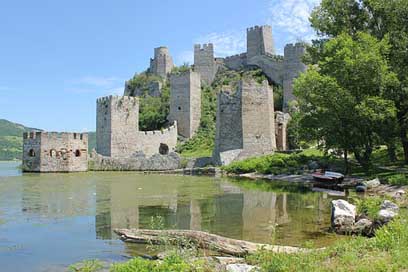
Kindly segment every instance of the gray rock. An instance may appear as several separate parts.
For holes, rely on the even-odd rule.
[[[378,212],[378,220],[382,223],[384,224],[389,222],[399,214],[391,210],[383,209]]]
[[[355,221],[356,215],[356,206],[351,204],[344,200],[339,199],[341,200],[333,200],[332,203],[332,207],[331,224],[333,229],[338,233],[343,233],[352,232]]]
[[[253,272],[258,271],[257,267],[255,266],[250,265],[246,264],[230,264],[226,266],[226,271],[231,272]]]
[[[397,213],[399,212],[399,206],[394,203],[388,200],[384,200],[381,205],[381,209],[384,210],[389,210],[394,212]]]
[[[354,232],[357,233],[366,235],[370,235],[372,230],[373,222],[368,219],[364,218],[357,221],[354,226]]]
[[[367,186],[368,189],[370,189],[380,186],[381,184],[380,180],[377,178],[375,178],[375,179],[367,181],[364,181],[363,184]]]

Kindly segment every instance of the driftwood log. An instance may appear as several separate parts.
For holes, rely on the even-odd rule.
[[[299,247],[284,246],[265,244],[251,242],[247,241],[232,239],[201,231],[187,230],[158,230],[136,229],[115,229],[114,232],[119,235],[124,242],[129,242],[145,244],[151,243],[154,244],[160,244],[165,241],[174,244],[180,244],[180,241],[188,241],[196,245],[198,248],[212,250],[222,254],[225,254],[233,256],[243,256],[255,253],[257,250],[262,249],[277,253],[287,253],[287,254],[303,252],[307,251],[307,249],[297,248]]]

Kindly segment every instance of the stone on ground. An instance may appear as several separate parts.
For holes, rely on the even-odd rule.
[[[351,204],[344,200],[340,199],[341,200],[333,200],[332,203],[332,211],[331,224],[334,230],[339,233],[350,232],[353,228],[354,222],[355,224],[356,210],[356,206]]]
[[[245,264],[230,264],[226,266],[226,271],[231,272],[253,272],[258,271],[257,267],[251,265]]]

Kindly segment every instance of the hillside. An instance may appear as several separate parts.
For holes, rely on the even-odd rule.
[[[0,119],[0,160],[12,160],[21,159],[22,149],[22,137],[24,132],[28,131],[39,130],[37,129],[26,127],[20,124],[14,123],[4,119]]]

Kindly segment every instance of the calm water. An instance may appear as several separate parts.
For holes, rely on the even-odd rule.
[[[144,252],[144,246],[123,244],[113,233],[114,228],[150,228],[152,216],[162,216],[166,228],[190,229],[203,230],[229,237],[259,242],[289,245],[301,245],[311,240],[319,247],[329,244],[338,237],[325,233],[329,226],[330,214],[329,202],[331,198],[322,193],[315,193],[284,183],[274,184],[262,182],[246,182],[204,177],[145,175],[134,173],[108,173],[50,174],[21,174],[17,167],[19,163],[0,163],[0,271],[54,271],[73,263],[86,259],[99,259],[109,261],[120,261]]]

